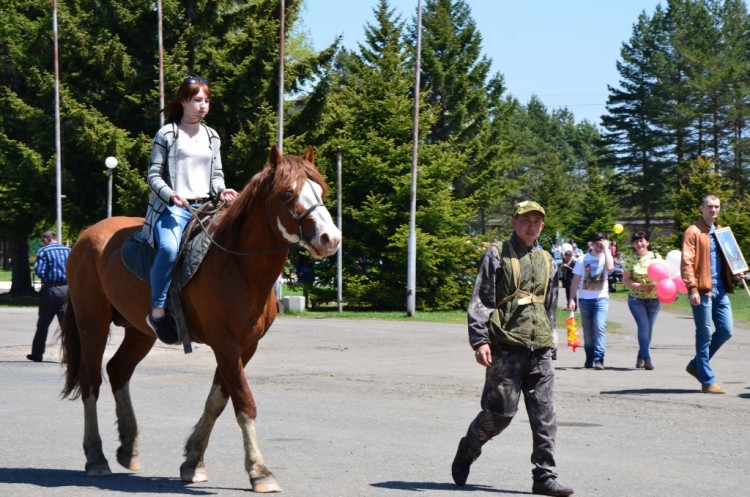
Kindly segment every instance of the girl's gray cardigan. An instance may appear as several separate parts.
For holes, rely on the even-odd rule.
[[[143,228],[139,235],[140,241],[147,241],[150,245],[154,246],[154,226],[158,218],[169,206],[170,198],[175,191],[173,187],[176,176],[176,158],[179,136],[177,123],[168,123],[159,130],[154,138],[147,179],[151,191]],[[201,125],[207,131],[209,138],[209,147],[212,152],[212,156],[210,176],[210,190],[209,195],[212,200],[217,200],[220,193],[226,189],[225,185],[220,153],[220,139],[216,131],[205,125]]]

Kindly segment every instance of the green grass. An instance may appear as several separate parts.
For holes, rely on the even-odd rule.
[[[333,318],[356,319],[375,319],[380,320],[403,321],[437,322],[451,324],[466,324],[466,311],[432,311],[426,312],[416,311],[413,317],[408,317],[405,311],[381,311],[359,310],[343,310],[340,314],[337,308],[318,308],[313,310],[308,310],[304,312],[290,312],[283,314],[287,316],[313,318]]]
[[[37,295],[12,296],[5,292],[4,292],[0,294],[0,307],[37,307],[39,302]],[[12,271],[0,270],[0,281],[5,282],[10,282],[12,279]]]
[[[466,310],[446,311],[417,311],[414,317],[408,317],[405,311],[373,311],[365,309],[357,309],[345,308],[340,314],[335,304],[299,313],[286,313],[287,316],[295,316],[315,318],[373,319],[446,323],[451,324],[466,324]],[[750,296],[741,285],[730,298],[732,306],[734,320],[739,322],[750,323]],[[6,293],[0,293],[0,307],[38,307],[38,297],[34,295],[28,296],[11,296]],[[691,314],[690,305],[685,295],[680,294],[674,303],[661,306],[666,311]],[[558,308],[557,317],[557,327],[562,337],[565,330],[565,321],[570,313],[566,310]],[[623,291],[623,287],[618,285],[618,291],[610,294],[610,298],[622,301],[627,301],[627,292]],[[302,290],[284,285],[283,296],[302,296]],[[11,281],[11,271],[0,270],[0,281]],[[617,333],[622,326],[614,323],[608,323],[607,328],[608,332]]]
[[[728,295],[732,306],[733,319],[739,322],[750,323],[750,297],[743,286],[735,287],[735,293]],[[678,294],[677,300],[670,304],[662,304],[661,311],[677,312],[692,315],[690,304],[686,295],[682,294]],[[624,291],[619,291],[619,287],[617,293],[610,293],[610,297],[617,300],[626,301],[628,294]]]

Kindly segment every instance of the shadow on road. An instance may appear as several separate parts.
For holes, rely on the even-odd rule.
[[[95,488],[108,491],[128,493],[161,494],[165,493],[180,494],[191,496],[215,495],[217,490],[204,487],[198,488],[190,488],[187,483],[175,478],[144,477],[133,474],[115,474],[111,476],[95,477],[86,477],[83,471],[42,468],[0,468],[0,484],[24,484],[47,488],[59,488],[70,487],[71,495],[76,495],[75,488]]]
[[[389,482],[375,483],[370,485],[374,487],[395,490],[420,491],[446,491],[471,492],[476,491],[496,493],[527,495],[531,492],[524,492],[501,489],[496,489],[483,485],[474,485],[468,484],[464,486],[460,487],[452,483],[438,482],[420,482],[398,481],[387,481]]]
[[[631,389],[607,391],[601,391],[600,394],[605,395],[634,395],[657,394],[691,394],[702,393],[697,389],[669,389],[647,388],[642,389]]]

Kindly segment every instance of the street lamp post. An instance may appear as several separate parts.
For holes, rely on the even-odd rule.
[[[107,209],[107,218],[110,218],[112,215],[112,196],[113,174],[114,169],[118,166],[118,161],[115,157],[111,156],[105,159],[105,165],[108,171],[108,186]]]

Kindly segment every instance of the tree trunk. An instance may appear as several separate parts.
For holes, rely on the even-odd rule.
[[[10,242],[10,248],[12,275],[11,289],[9,293],[12,295],[32,295],[36,293],[31,281],[31,276],[29,268],[29,262],[28,253],[29,247],[27,241],[12,239]]]

